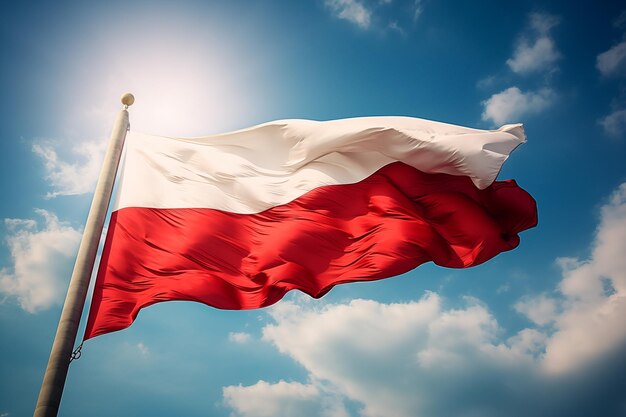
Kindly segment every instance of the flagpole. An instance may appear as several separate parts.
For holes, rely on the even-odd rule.
[[[101,170],[88,216],[68,290],[39,395],[34,417],[56,417],[58,412],[70,361],[86,297],[99,243],[103,228],[124,143],[129,126],[129,117],[127,108],[135,102],[132,94],[126,93],[120,98],[124,108],[118,112],[112,131],[108,147]]]

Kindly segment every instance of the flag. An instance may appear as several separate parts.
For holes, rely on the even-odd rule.
[[[173,300],[197,301],[220,309],[252,309],[274,304],[293,288],[319,298],[339,283],[376,280],[402,274],[429,260],[444,267],[463,268],[476,265],[519,245],[518,233],[537,224],[536,201],[513,181],[495,181],[503,163],[517,146],[526,141],[522,125],[507,125],[495,130],[480,130],[409,117],[367,117],[320,122],[307,120],[281,120],[234,132],[198,138],[173,138],[143,135],[132,132],[128,135],[117,195],[99,268],[84,339],[129,327],[141,309],[158,302]]]

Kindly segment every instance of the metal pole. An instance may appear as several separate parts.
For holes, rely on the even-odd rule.
[[[126,93],[121,98],[124,108],[118,112],[111,135],[109,144],[97,184],[83,235],[63,308],[39,395],[34,417],[56,417],[58,412],[71,356],[79,325],[102,231],[111,196],[121,154],[129,125],[128,106],[132,105],[134,101],[132,94]]]

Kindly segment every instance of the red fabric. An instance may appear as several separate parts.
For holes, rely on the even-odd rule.
[[[448,267],[461,268],[479,264],[518,245],[518,233],[537,224],[536,202],[513,181],[496,182],[485,190],[478,190],[468,178],[443,174],[425,174],[401,163],[393,163],[357,184],[327,186],[314,190],[287,204],[256,214],[234,214],[211,209],[175,209],[125,208],[113,213],[97,278],[85,339],[130,326],[140,309],[158,302],[172,300],[191,300],[224,309],[252,309],[270,305],[281,299],[288,290],[297,289],[320,298],[338,283],[375,280],[404,273],[427,261]]]

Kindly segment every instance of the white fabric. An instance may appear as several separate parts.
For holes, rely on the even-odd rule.
[[[483,189],[493,182],[510,152],[526,140],[521,124],[503,126],[497,130],[480,130],[409,117],[363,117],[322,122],[303,120],[280,120],[234,132],[198,138],[172,138],[130,133],[127,138],[125,162],[121,168],[122,175],[115,209],[128,207],[177,208],[210,208],[245,214],[260,212],[277,205],[285,204],[320,186],[359,182],[389,163],[401,161],[426,173],[444,173],[469,176],[477,187]]]

